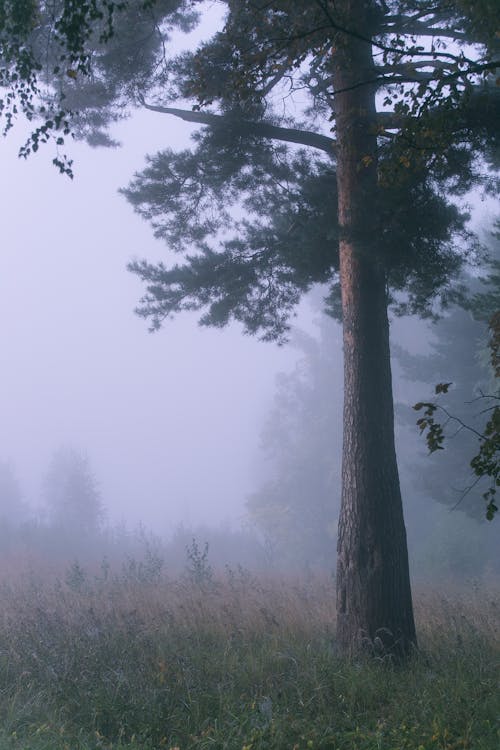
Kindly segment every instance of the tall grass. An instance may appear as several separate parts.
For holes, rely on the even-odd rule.
[[[144,749],[305,750],[309,748],[367,750],[496,750],[500,747],[498,673],[500,646],[497,600],[485,591],[447,597],[423,592],[416,597],[420,647],[404,669],[385,659],[342,660],[335,650],[334,584],[330,578],[288,579],[256,578],[240,569],[216,577],[197,550],[184,576],[170,580],[153,561],[130,565],[117,576],[107,569],[94,576],[74,565],[61,580],[41,581],[34,574],[20,582],[4,582],[0,591],[0,748],[10,750]]]

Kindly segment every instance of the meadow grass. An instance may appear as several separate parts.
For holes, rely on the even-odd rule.
[[[38,580],[34,575],[20,582],[4,582],[0,589],[0,750],[149,750],[177,748],[181,750],[309,750],[498,750],[500,746],[500,705],[498,671],[500,650],[498,600],[486,591],[446,596],[422,592],[415,595],[420,647],[404,668],[386,659],[343,660],[335,651],[334,582],[326,577],[303,580],[255,578],[241,569],[216,577],[209,568],[193,566],[187,576],[174,579],[136,567],[116,576],[106,574],[90,577],[75,565],[62,582]]]

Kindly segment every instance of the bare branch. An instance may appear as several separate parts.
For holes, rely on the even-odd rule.
[[[405,35],[420,36],[450,38],[459,41],[468,39],[464,32],[447,28],[439,27],[431,25],[414,20],[409,20],[407,24],[401,25],[401,28]],[[392,27],[388,26],[387,31],[389,32],[396,31],[397,26]]]
[[[255,122],[244,120],[238,120],[231,123],[238,128],[238,133],[248,137],[255,136],[312,147],[327,153],[333,158],[336,146],[335,140],[327,136],[320,134],[293,128],[286,128],[263,122]],[[148,110],[177,117],[187,122],[214,127],[228,126],[228,120],[225,116],[211,113],[147,104],[143,98],[140,103]]]
[[[376,66],[376,70],[382,74],[389,73],[393,74],[396,73],[406,74],[418,71],[423,68],[431,68],[436,71],[448,71],[453,69],[454,63],[435,60],[429,59],[431,60],[409,61],[405,63],[389,65],[382,65]]]
[[[473,483],[463,490],[459,499],[449,510],[452,511],[457,509],[463,500],[474,488],[483,477],[479,475],[473,482]]]
[[[443,412],[449,419],[446,421],[452,420],[458,423],[461,427],[467,431],[472,433],[477,436],[481,440],[487,440],[486,436],[464,422],[460,418],[456,416],[451,414],[446,408],[439,404],[435,404],[436,408]]]

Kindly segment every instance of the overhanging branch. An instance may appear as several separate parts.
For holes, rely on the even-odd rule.
[[[238,128],[238,133],[244,136],[253,136],[303,145],[318,149],[333,156],[336,148],[335,140],[327,136],[313,132],[292,128],[286,128],[263,122],[255,122],[244,120],[236,120],[229,123],[226,116],[210,113],[149,104],[142,98],[141,103],[148,110],[177,117],[187,122],[214,127],[233,125]]]

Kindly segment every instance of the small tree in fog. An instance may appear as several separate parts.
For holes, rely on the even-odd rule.
[[[332,552],[337,531],[341,485],[341,439],[342,405],[341,400],[342,364],[339,355],[341,328],[328,316],[323,315],[319,321],[318,338],[300,331],[293,331],[292,343],[302,355],[293,372],[280,374],[277,380],[274,402],[261,434],[261,485],[247,500],[247,510],[251,520],[270,543],[281,560],[292,566],[318,565],[330,570],[334,567]],[[332,392],[339,392],[339,398],[332,398]]]
[[[70,533],[76,533],[87,536],[94,535],[99,532],[104,516],[104,511],[96,481],[90,469],[88,458],[72,448],[66,447],[58,451],[53,457],[44,482],[44,493],[49,523],[53,526]]]
[[[28,510],[23,500],[21,490],[19,484],[12,467],[8,462],[0,461],[0,523],[17,524],[25,520],[28,515]]]

